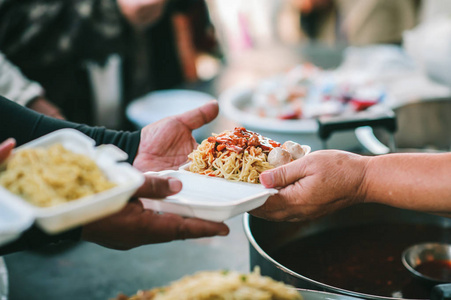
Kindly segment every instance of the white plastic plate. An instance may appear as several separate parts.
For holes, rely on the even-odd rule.
[[[147,173],[160,176],[173,177],[178,179],[182,182],[183,186],[182,190],[177,194],[163,199],[152,199],[142,198],[140,199],[146,209],[157,211],[177,214],[188,217],[193,217],[217,222],[221,222],[240,214],[246,212],[263,205],[269,196],[277,193],[277,189],[268,189],[260,184],[256,184],[240,182],[233,182],[222,178],[218,178],[197,174],[182,170],[175,171],[171,170]]]
[[[139,128],[140,128],[164,118],[182,113],[199,107],[216,98],[211,95],[194,90],[174,89],[170,89],[168,90],[160,90],[151,92],[133,101],[127,106],[126,113],[127,117]],[[216,120],[215,120],[193,131],[193,135],[197,141],[201,141],[210,135],[215,127]]]
[[[117,186],[103,192],[51,207],[39,207],[30,203],[0,186],[0,207],[7,207],[10,211],[15,213],[22,222],[15,227],[11,226],[11,215],[0,213],[0,239],[12,239],[14,235],[18,235],[35,221],[47,233],[54,234],[89,222],[120,210],[126,204],[128,200],[144,182],[144,175],[135,169],[127,163],[121,162],[127,158],[127,154],[115,146],[111,145],[102,145],[95,148],[95,141],[75,129],[63,129],[51,133],[19,147],[13,151],[18,151],[25,148],[48,147],[59,142],[67,149],[79,154],[83,154],[94,160],[110,181],[114,182]]]

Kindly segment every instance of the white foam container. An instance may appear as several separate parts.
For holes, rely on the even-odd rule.
[[[0,188],[0,246],[14,240],[19,237],[22,232],[31,226],[34,220],[34,217],[31,211],[24,205],[20,201],[14,202],[10,202],[7,198],[11,196],[4,188]]]
[[[277,193],[277,189],[269,189],[260,184],[256,184],[241,182],[234,182],[221,178],[217,178],[193,173],[185,170],[186,165],[177,171],[173,170],[169,170],[158,172],[151,172],[145,173],[161,176],[178,178],[182,183],[183,187],[178,194],[162,199],[153,199],[141,198],[144,208],[160,212],[172,213],[187,217],[191,217],[218,222],[223,222],[230,218],[258,207],[264,204],[268,197]]]
[[[110,181],[115,182],[116,186],[108,190],[92,195],[51,207],[38,207],[0,186],[0,244],[12,240],[17,237],[34,222],[46,232],[50,234],[55,234],[98,219],[118,211],[126,204],[129,199],[144,182],[144,175],[127,163],[123,162],[128,157],[125,152],[113,145],[102,145],[95,148],[95,140],[74,129],[62,129],[44,136],[15,149],[14,152],[22,149],[40,147],[47,147],[59,143],[67,149],[79,154],[83,154],[93,159]]]

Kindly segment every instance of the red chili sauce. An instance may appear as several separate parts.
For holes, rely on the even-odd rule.
[[[221,151],[225,149],[235,152],[240,153],[252,146],[261,148],[265,151],[269,152],[274,148],[282,146],[281,144],[254,132],[247,130],[243,127],[235,127],[234,131],[227,131],[216,136],[210,137],[208,138],[208,142],[215,143],[215,148],[217,151]]]
[[[447,282],[451,282],[451,261],[447,260],[436,260],[432,261],[427,261],[422,263],[415,268],[418,272],[422,274],[431,278],[436,279]]]

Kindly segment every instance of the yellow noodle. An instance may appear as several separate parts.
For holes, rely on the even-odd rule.
[[[260,275],[258,266],[251,274],[244,274],[233,271],[207,271],[199,272],[193,275],[185,277],[177,281],[166,287],[145,291],[140,291],[135,295],[129,298],[125,296],[119,296],[117,300],[250,300],[302,300],[301,295],[293,287],[280,282],[276,281],[269,277]]]
[[[7,162],[5,171],[0,173],[0,184],[9,190],[35,205],[43,207],[53,206],[107,190],[116,185],[108,180],[94,161],[85,155],[77,154],[64,148],[61,144],[56,144],[50,147],[46,148],[23,149],[14,154]]]
[[[190,169],[191,172],[223,178],[233,181],[240,181],[252,183],[259,183],[259,174],[274,167],[267,162],[267,154],[263,153],[262,149],[251,146],[249,150],[239,153],[233,151],[225,150],[217,152],[214,151],[215,144],[208,141],[209,140],[205,140],[187,157],[191,160]],[[213,153],[217,154],[217,157],[214,157]]]

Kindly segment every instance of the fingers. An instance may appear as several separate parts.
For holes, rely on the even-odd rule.
[[[217,235],[224,236],[229,233],[229,228],[224,223],[220,223],[214,222],[193,218],[184,218],[182,223],[177,227],[176,235],[176,239],[188,239],[193,238],[208,237]]]
[[[144,174],[145,178],[145,182],[138,190],[135,194],[136,197],[153,198],[163,198],[167,196],[175,194],[181,191],[182,187],[182,182],[175,178],[155,176],[147,174]]]
[[[88,241],[96,243],[105,247],[120,250],[127,250],[143,245],[168,242],[176,240],[215,236],[219,235],[223,236],[229,234],[229,228],[223,223],[218,223],[192,218],[187,218],[174,214],[167,213],[161,214],[151,210],[144,209],[142,203],[138,199],[134,199],[126,204],[126,205],[121,211],[84,225],[82,231],[82,239]]]
[[[219,108],[217,100],[212,100],[202,106],[184,113],[177,116],[178,120],[186,125],[189,129],[193,130],[198,128],[214,120],[217,116],[219,112]]]
[[[263,185],[268,188],[284,187],[306,176],[305,171],[306,171],[305,164],[306,159],[302,158],[297,160],[283,166],[266,171],[260,174],[260,180]]]
[[[248,212],[252,215],[261,218],[273,221],[279,221],[283,220],[284,216],[280,216],[279,214],[287,211],[286,206],[286,202],[277,195],[269,197],[267,201],[261,206]]]
[[[149,240],[145,243],[158,243],[167,242],[175,240],[181,240],[206,237],[218,236],[225,236],[229,234],[229,229],[227,225],[223,223],[214,222],[193,218],[187,218],[174,214],[169,213],[159,214],[152,211],[148,210],[149,217],[147,219],[147,225],[146,227],[148,231],[144,236],[148,236]]]
[[[13,148],[15,147],[16,143],[15,139],[11,138],[8,138],[8,139],[1,143],[0,144],[0,163],[2,163],[10,154]]]

